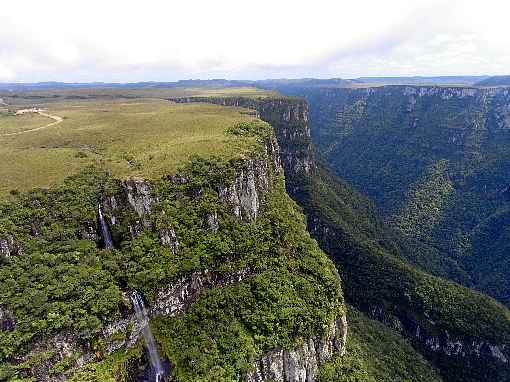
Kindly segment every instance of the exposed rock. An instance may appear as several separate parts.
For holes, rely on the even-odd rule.
[[[24,254],[22,248],[12,235],[9,235],[4,238],[0,238],[0,257],[7,257],[20,255]]]
[[[289,350],[280,348],[274,349],[268,352],[256,361],[251,372],[249,372],[246,378],[248,382],[277,381],[275,382],[315,382],[319,367],[326,362],[330,360],[335,353],[343,355],[345,351],[345,345],[347,333],[347,323],[345,315],[342,315],[332,324],[327,335],[323,338],[315,337],[305,340],[298,347]]]
[[[234,283],[238,283],[252,274],[249,268],[245,268],[234,273],[221,276],[213,271],[196,272],[186,277],[180,279],[159,290],[153,305],[149,307],[148,311],[149,317],[160,316],[174,316],[184,312],[206,289],[218,287]],[[133,346],[142,334],[143,328],[133,312],[126,317],[109,324],[103,329],[103,334],[105,338],[105,352],[110,353],[123,347],[128,347]]]
[[[83,239],[92,241],[97,242],[101,239],[100,238],[97,232],[97,228],[91,223],[90,222],[86,222],[83,228],[80,233],[81,238]]]
[[[269,98],[255,99],[239,97],[183,97],[181,98],[172,98],[171,100],[179,103],[202,102],[212,103],[227,106],[243,107],[253,109],[257,111],[260,118],[273,126],[279,145],[278,149],[281,153],[287,179],[291,181],[294,176],[307,175],[316,168],[313,146],[310,139],[310,130],[308,124],[309,112],[307,103],[301,99],[279,98]],[[276,158],[275,168],[280,167],[280,162]],[[274,141],[265,147],[273,145]]]
[[[212,213],[207,215],[206,222],[208,229],[213,230],[211,231],[216,231],[219,229],[218,216],[216,211],[215,211]]]
[[[283,169],[283,165],[281,159],[280,153],[280,149],[276,136],[272,136],[268,141],[265,146],[266,148],[266,152],[269,158],[272,158],[272,162],[274,171],[277,175],[281,173]]]
[[[246,160],[246,167],[238,171],[236,175],[233,183],[228,186],[220,186],[218,192],[220,198],[232,205],[235,216],[241,219],[249,221],[256,219],[260,208],[260,200],[258,188],[267,191],[269,181],[268,176],[267,167],[263,161]]]
[[[174,175],[176,176],[171,176],[167,179],[171,180],[169,181],[176,184],[185,184],[189,181],[188,180],[185,176],[179,175]]]
[[[126,207],[134,212],[135,220],[133,215],[129,216],[129,221],[124,224],[129,229],[129,234],[133,237],[137,237],[147,228],[151,228],[151,221],[150,216],[153,204],[158,200],[151,195],[151,186],[149,181],[139,178],[132,178],[121,182],[121,192],[104,198],[102,201],[102,205],[105,217],[109,219],[109,224],[113,232],[116,226],[120,224],[120,220],[126,218]]]
[[[110,218],[110,223],[112,226],[117,224],[118,220],[114,213],[117,209],[119,206],[119,204],[116,197],[113,194],[112,196],[106,197],[103,202],[103,207],[104,211],[108,213],[108,215]]]
[[[169,229],[162,229],[159,234],[162,243],[170,248],[174,254],[177,250],[179,245],[179,241],[176,234],[175,230],[171,228],[167,228]]]
[[[22,373],[29,375],[39,382],[52,382],[63,381],[67,379],[67,374],[52,374],[51,371],[58,362],[69,360],[77,367],[81,367],[94,358],[94,354],[88,348],[84,349],[82,343],[81,345],[76,336],[67,332],[61,332],[32,345],[29,353],[17,361],[21,363],[28,362],[35,357],[39,361],[30,363],[32,364],[28,372]]]
[[[145,179],[133,178],[125,181],[122,184],[127,197],[127,200],[132,207],[141,219],[141,221],[144,227],[149,227],[150,223],[149,216],[153,205],[157,200],[152,197],[149,183]]]
[[[30,224],[30,227],[31,235],[35,237],[40,235],[40,230],[38,226],[35,222],[32,221]]]
[[[14,329],[16,324],[14,313],[5,307],[0,306],[0,330],[5,331],[10,331]]]
[[[370,309],[369,314],[370,318],[374,319],[399,332],[427,350],[434,353],[449,357],[454,356],[465,358],[469,357],[482,358],[490,358],[501,363],[508,364],[510,359],[510,350],[507,345],[491,343],[485,340],[477,338],[456,338],[450,334],[447,330],[437,328],[435,322],[429,319],[427,321],[427,326],[435,329],[431,330],[421,325],[413,318],[406,315],[393,312],[389,313],[381,306],[375,306]]]

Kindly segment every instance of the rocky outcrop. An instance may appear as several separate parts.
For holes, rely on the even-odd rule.
[[[148,308],[148,313],[149,317],[162,316],[173,316],[184,313],[189,306],[207,289],[221,287],[229,284],[238,283],[253,274],[249,268],[244,268],[234,273],[225,275],[220,275],[216,271],[208,270],[193,273],[189,276],[184,277],[160,289],[154,302]],[[111,353],[121,348],[133,346],[138,340],[142,334],[143,327],[132,311],[129,315],[122,319],[108,324],[103,330],[103,335],[105,339],[105,352]],[[125,295],[124,299],[127,304],[131,305],[129,298]]]
[[[80,231],[80,237],[85,240],[91,240],[89,241],[99,242],[100,240],[100,236],[98,233],[99,228],[95,225],[90,222],[85,222],[82,227]]]
[[[0,238],[0,257],[7,257],[20,255],[24,254],[21,246],[15,239],[12,235],[9,235],[4,238]]]
[[[250,221],[256,219],[260,208],[260,201],[259,190],[262,192],[267,192],[269,187],[269,175],[266,161],[261,160],[247,160],[244,168],[239,169],[236,173],[235,178],[233,183],[227,186],[220,186],[218,193],[221,199],[227,202],[232,206],[234,215],[242,220]]]
[[[125,195],[129,204],[134,210],[141,220],[141,222],[145,228],[150,227],[150,222],[149,217],[151,212],[152,206],[156,201],[151,194],[151,189],[150,185],[146,180],[139,178],[132,178],[123,182],[122,185]]]
[[[29,353],[17,360],[19,363],[28,364],[29,368],[24,370],[23,374],[31,377],[31,380],[35,380],[39,382],[51,382],[66,381],[67,375],[52,372],[57,364],[64,362],[68,362],[74,364],[76,368],[81,367],[95,358],[92,350],[82,344],[74,333],[66,332],[60,332],[50,337],[39,340],[32,344]]]
[[[252,221],[258,216],[263,195],[270,190],[271,182],[271,173],[277,176],[282,173],[283,168],[280,156],[280,148],[274,134],[264,142],[266,156],[262,159],[246,159],[236,166],[234,176],[230,183],[219,186],[217,191],[221,199],[231,206],[233,214],[241,220]],[[154,204],[159,202],[152,189],[151,182],[140,178],[131,178],[120,183],[120,190],[117,194],[106,197],[102,200],[105,216],[109,219],[108,223],[114,232],[118,231],[121,226],[127,226],[129,236],[136,237],[145,229],[155,229],[151,221],[151,215]],[[179,241],[174,228],[170,225],[156,230],[163,244],[167,245],[173,252],[178,251]],[[217,230],[219,226],[217,213],[213,213],[206,217],[204,224],[211,230]],[[188,180],[185,175],[168,176],[167,181],[177,184],[186,184]],[[85,228],[82,237],[98,240],[98,234],[94,235],[90,227]],[[117,234],[124,235],[124,231]]]
[[[38,340],[31,345],[31,352],[16,360],[17,363],[32,364],[31,368],[24,371],[23,375],[32,377],[41,382],[64,381],[70,373],[90,362],[96,360],[96,355],[110,354],[119,349],[132,347],[141,337],[144,323],[137,318],[127,291],[123,295],[124,306],[128,308],[123,318],[110,322],[103,328],[101,340],[95,342],[102,344],[99,348],[92,348],[81,341],[76,333],[66,331],[53,334]],[[148,308],[148,317],[163,316],[173,316],[184,313],[191,304],[197,300],[204,291],[211,288],[218,288],[231,284],[241,282],[252,274],[250,268],[244,268],[229,274],[220,274],[212,269],[193,273],[167,285],[159,290],[155,300]],[[0,330],[12,330],[15,326],[15,316],[7,309],[0,306]],[[72,366],[64,373],[54,372],[56,365],[63,362]]]
[[[314,337],[304,340],[300,345],[293,349],[287,349],[279,348],[271,350],[258,359],[255,363],[252,371],[248,373],[246,380],[249,382],[273,381],[278,382],[314,382],[318,373],[319,367],[331,359],[334,354],[338,354],[343,355],[345,351],[345,345],[347,334],[347,321],[345,315],[342,315],[332,324],[326,336],[322,337]]]
[[[172,228],[168,228],[160,230],[159,235],[160,239],[163,244],[167,246],[175,253],[177,250],[179,246],[179,241],[176,234],[175,230]]]
[[[5,307],[0,306],[0,330],[3,331],[10,331],[14,329],[16,324],[16,320],[13,312],[8,309]]]
[[[430,319],[426,319],[427,325],[420,324],[415,318],[403,312],[390,313],[385,310],[383,306],[378,305],[372,307],[369,311],[369,317],[380,322],[397,331],[409,339],[417,346],[435,355],[450,357],[490,359],[507,365],[510,361],[510,349],[508,345],[495,343],[479,338],[475,338],[457,337],[448,332],[448,330],[438,327],[434,321]]]

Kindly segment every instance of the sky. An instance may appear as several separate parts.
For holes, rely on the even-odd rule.
[[[352,78],[363,76],[462,75],[487,75],[510,74],[510,48],[508,22],[510,2],[506,0],[352,0],[348,1],[224,0],[201,1],[195,0],[89,0],[85,1],[57,0],[18,0],[2,2],[0,6],[0,82],[34,82],[45,81],[90,82],[96,81],[111,82],[168,81],[195,78],[259,79],[272,78],[329,77]]]

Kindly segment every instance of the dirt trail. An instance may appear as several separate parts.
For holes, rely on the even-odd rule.
[[[37,111],[37,114],[54,120],[54,122],[52,122],[46,125],[31,129],[13,133],[1,134],[0,133],[0,137],[7,136],[12,136],[19,135],[36,131],[44,129],[53,126],[57,125],[63,121],[63,118],[59,116],[48,114],[43,111]]]

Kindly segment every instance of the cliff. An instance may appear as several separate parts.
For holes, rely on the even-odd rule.
[[[101,170],[91,168],[51,189],[22,194],[0,206],[3,218],[0,231],[3,254],[0,281],[3,292],[0,303],[2,379],[32,378],[38,381],[83,380],[121,381],[138,379],[148,363],[141,339],[142,325],[136,317],[128,294],[135,290],[143,294],[152,328],[164,359],[171,364],[171,378],[181,382],[203,380],[213,373],[218,380],[289,381],[314,380],[317,368],[335,355],[344,352],[347,328],[339,276],[333,265],[309,236],[301,213],[285,192],[280,148],[270,126],[262,123],[255,125],[226,126],[227,133],[245,136],[257,142],[250,155],[227,160],[193,157],[179,172],[159,179],[135,178],[120,180]],[[294,162],[296,172],[302,169]]]
[[[491,299],[476,292],[413,268],[401,260],[413,251],[413,245],[400,240],[398,235],[387,231],[371,203],[316,162],[309,127],[307,104],[302,100],[291,98],[289,102],[293,107],[282,112],[282,100],[268,98],[257,99],[228,98],[191,98],[174,100],[178,102],[210,102],[236,106],[250,107],[258,111],[261,118],[273,125],[284,155],[284,165],[287,176],[287,191],[303,208],[307,216],[308,228],[323,250],[336,260],[345,285],[347,300],[373,318],[379,320],[409,339],[416,349],[440,369],[446,381],[480,381],[482,371],[499,382],[508,377],[508,347],[510,331],[510,316],[507,310]],[[432,89],[412,91],[407,87],[396,91],[404,91],[413,96],[435,97],[448,100],[456,97],[471,98],[476,91],[457,89],[453,91]],[[321,90],[321,96],[327,99],[332,92],[356,92],[367,95],[378,90]],[[298,131],[289,132],[280,116],[285,116]],[[494,92],[493,102],[501,103],[507,93]],[[424,254],[424,265],[434,256],[435,261],[442,262],[435,254]],[[441,267],[456,270],[455,265],[445,262]],[[293,163],[307,163],[296,167]],[[501,130],[500,124],[493,129]],[[298,158],[291,158],[294,152]]]
[[[429,254],[420,260],[410,255],[405,258],[426,271],[483,291],[508,306],[509,287],[506,281],[510,275],[508,259],[504,254],[508,248],[504,233],[508,231],[509,209],[507,193],[510,153],[510,90],[504,87],[480,88],[404,86],[385,86],[380,88],[357,89],[302,89],[292,94],[303,94],[311,105],[310,119],[312,135],[323,158],[336,173],[376,203],[386,223]]]

